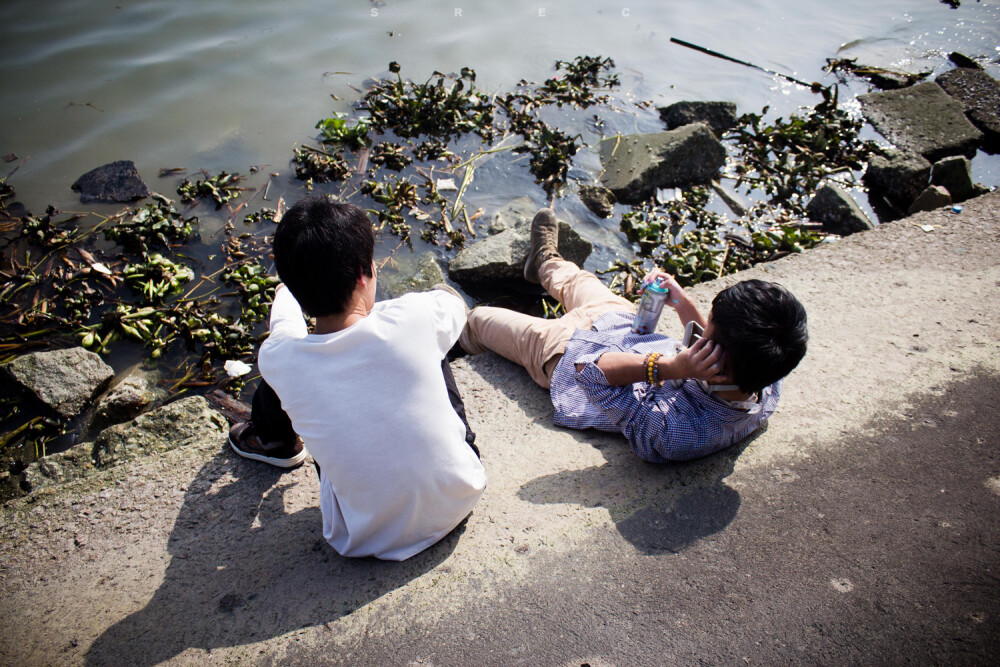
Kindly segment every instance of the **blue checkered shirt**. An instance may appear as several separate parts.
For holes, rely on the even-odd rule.
[[[675,388],[669,382],[657,389],[643,382],[625,386],[612,386],[595,363],[603,353],[617,351],[644,354],[655,351],[665,355],[675,355],[681,348],[680,342],[661,334],[637,335],[630,330],[634,314],[612,311],[598,319],[591,330],[579,330],[574,333],[552,375],[550,393],[555,410],[554,424],[577,429],[593,428],[624,434],[639,457],[650,462],[691,459],[714,453],[743,439],[763,424],[776,408],[781,391],[781,380],[767,387],[759,393],[760,401],[749,411],[733,408],[707,393],[692,379]],[[574,366],[581,363],[586,364],[579,373]]]

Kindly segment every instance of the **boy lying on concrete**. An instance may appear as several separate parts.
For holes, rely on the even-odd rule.
[[[636,310],[634,304],[612,293],[596,276],[563,259],[557,251],[557,220],[552,210],[543,208],[533,219],[529,254],[523,273],[529,282],[539,283],[565,307],[566,315],[549,321],[501,308],[481,307],[472,310],[459,342],[467,352],[475,354],[490,350],[525,367],[535,383],[550,390],[555,424],[577,429],[594,428],[624,434],[639,457],[652,462],[698,458],[734,444],[756,430],[775,411],[781,390],[781,381],[803,358],[807,345],[806,312],[798,300],[783,287],[758,280],[743,281],[717,294],[707,321],[672,276],[656,270],[646,279],[658,279],[671,291],[666,303],[675,309],[683,325],[693,320],[704,328],[704,336],[688,349],[662,334],[637,335],[630,331]],[[669,380],[682,380],[676,388]]]
[[[342,555],[404,560],[443,538],[469,514],[485,488],[485,474],[445,355],[458,338],[466,319],[465,302],[447,287],[375,303],[376,269],[373,259],[374,230],[365,212],[353,205],[337,204],[321,196],[301,200],[283,216],[274,237],[273,248],[277,272],[284,283],[277,288],[271,311],[269,338],[261,345],[258,362],[264,379],[253,398],[252,421],[232,427],[229,442],[239,455],[281,467],[295,467],[306,459],[303,441],[316,462],[320,476],[324,537]],[[317,318],[313,334],[308,332],[302,310]]]

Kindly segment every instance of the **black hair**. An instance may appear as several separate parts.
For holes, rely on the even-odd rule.
[[[273,249],[277,273],[305,312],[315,317],[343,313],[348,309],[358,279],[363,275],[371,278],[374,247],[374,230],[368,215],[360,208],[351,204],[334,203],[325,194],[302,199],[289,209],[281,219],[273,240]]]
[[[784,377],[796,367],[806,353],[808,339],[806,311],[800,302],[785,288],[776,284],[754,279],[740,282],[718,293],[713,301],[711,316],[714,341],[723,347],[730,359],[732,379],[744,393],[754,393]]]

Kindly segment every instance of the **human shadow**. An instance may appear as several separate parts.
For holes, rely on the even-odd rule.
[[[201,468],[190,485],[166,546],[171,557],[161,585],[143,609],[116,623],[97,638],[87,653],[87,664],[154,665],[193,647],[204,649],[242,645],[279,636],[292,630],[332,622],[436,567],[452,553],[464,528],[464,523],[434,546],[404,562],[387,562],[372,558],[352,559],[339,556],[323,539],[319,502],[289,513],[287,504],[305,505],[303,495],[316,495],[302,484],[318,485],[314,469],[304,467],[290,474],[222,452]]]
[[[607,435],[591,432],[588,438],[599,444],[607,460],[605,464],[580,470],[567,470],[537,478],[523,485],[518,492],[518,497],[536,504],[575,503],[585,507],[608,507],[618,532],[641,552],[647,554],[676,553],[707,537],[723,530],[737,515],[741,502],[739,493],[724,481],[732,473],[739,455],[767,428],[765,426],[735,445],[710,456],[692,461],[650,465],[638,459],[620,436],[610,436],[621,440],[620,446],[607,446]]]

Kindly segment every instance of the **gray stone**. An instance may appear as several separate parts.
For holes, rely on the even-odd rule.
[[[964,105],[965,112],[970,121],[983,132],[987,149],[994,152],[1000,150],[1000,83],[983,70],[967,68],[958,68],[945,73],[938,77],[936,81],[949,95]]]
[[[15,359],[4,366],[7,372],[16,383],[33,394],[43,403],[65,417],[70,418],[77,416],[92,399],[109,384],[115,372],[96,354],[81,347],[60,350],[32,353]]]
[[[661,117],[669,131],[685,125],[697,122],[702,122],[707,124],[717,136],[721,136],[725,131],[736,126],[738,120],[737,115],[737,108],[734,103],[718,101],[682,101],[658,109]]]
[[[930,185],[919,195],[909,208],[908,214],[912,215],[918,212],[928,211],[952,205],[952,200],[947,190],[941,186],[935,185]]]
[[[608,218],[612,216],[614,212],[613,207],[617,200],[613,192],[607,188],[602,186],[586,185],[579,186],[579,196],[582,202],[596,215],[601,218]]]
[[[881,90],[894,90],[908,87],[911,83],[911,79],[904,74],[883,70],[870,70],[861,75],[876,87]]]
[[[384,270],[378,275],[379,285],[392,299],[408,293],[428,291],[436,284],[445,282],[445,277],[440,265],[432,252],[428,251],[422,254],[416,262],[410,261],[405,264],[397,263],[396,270]]]
[[[951,62],[960,68],[982,69],[982,66],[976,61],[958,52],[951,52],[948,57]]]
[[[725,162],[726,150],[706,124],[694,123],[667,132],[613,137],[600,142],[599,150],[605,170],[601,178],[602,184],[612,190],[621,203],[637,204],[651,197],[657,188],[681,187],[709,182]]]
[[[448,268],[451,279],[462,285],[480,285],[504,281],[523,281],[523,266],[529,250],[530,220],[522,220],[516,226],[471,245],[459,252],[450,262]],[[559,251],[564,258],[582,266],[593,249],[592,243],[581,237],[567,222],[559,221]]]
[[[141,415],[130,422],[109,427],[100,433],[93,444],[92,456],[95,467],[102,468],[142,456],[167,451],[181,447],[208,442],[222,442],[228,430],[228,422],[219,413],[212,409],[207,400],[199,395],[176,401]]]
[[[824,185],[816,193],[807,207],[807,212],[811,219],[823,223],[823,231],[844,236],[875,227],[846,191],[834,185]]]
[[[879,132],[901,149],[922,155],[932,162],[951,155],[974,155],[977,145],[982,141],[983,135],[965,116],[963,104],[950,97],[936,82],[926,82],[898,90],[872,93],[858,97],[866,116]]]
[[[25,486],[30,493],[48,487],[81,478],[95,470],[91,454],[91,448],[85,443],[60,453],[53,454],[29,464],[23,473]]]
[[[157,386],[160,377],[158,373],[149,373],[137,371],[132,373],[110,389],[100,400],[92,428],[99,428],[132,420],[151,406],[166,399],[168,393]]]
[[[905,208],[926,188],[930,177],[931,163],[920,155],[892,149],[884,156],[875,155],[871,158],[863,178],[864,183],[872,189],[885,194],[896,203]]]
[[[130,202],[149,196],[149,189],[138,174],[134,162],[127,160],[123,160],[107,164],[92,170],[79,177],[70,188],[80,192],[80,199],[82,203],[97,202]]]
[[[510,202],[499,209],[493,216],[487,230],[489,234],[494,235],[516,226],[525,222],[530,222],[541,207],[528,196],[524,196]]]
[[[960,202],[969,199],[977,194],[971,175],[971,165],[968,159],[960,156],[946,158],[937,162],[932,166],[930,180],[930,184],[944,187],[948,192],[953,202]]]

